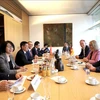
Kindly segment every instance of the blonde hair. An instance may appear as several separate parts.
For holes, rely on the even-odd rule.
[[[93,40],[91,41],[90,41],[89,45],[92,45],[94,49],[95,50],[99,50],[98,44],[97,41]]]

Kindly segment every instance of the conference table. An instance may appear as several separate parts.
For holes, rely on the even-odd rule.
[[[90,100],[91,97],[95,96],[95,94],[100,93],[100,85],[93,86],[91,85],[86,84],[85,79],[86,81],[87,76],[85,70],[84,72],[83,67],[85,66],[77,65],[79,69],[77,70],[73,70],[65,64],[69,63],[68,62],[68,59],[67,61],[63,55],[62,57],[62,61],[64,65],[64,71],[61,71],[57,73],[52,74],[50,77],[45,77],[41,79],[41,82],[38,87],[36,91],[33,90],[33,88],[29,89],[27,88],[31,85],[30,84],[31,81],[30,81],[26,79],[24,85],[25,88],[26,86],[26,91],[20,94],[15,94],[14,100],[27,100],[30,96],[32,93],[37,92],[42,96],[46,95],[45,94],[45,87],[47,90],[47,87],[49,92],[50,98],[50,100]],[[59,84],[55,82],[55,81],[50,78],[54,77],[56,76],[63,76],[68,80],[67,82],[63,84]],[[31,70],[35,67],[39,67],[39,65],[37,64],[32,64],[24,66],[29,69],[25,72],[22,72],[23,75],[27,76],[32,75]],[[2,91],[1,93],[0,91],[0,100],[7,100],[7,93],[6,91]],[[92,72],[90,72],[90,76],[95,77],[99,82],[100,80],[100,73]],[[45,83],[48,85],[44,86],[44,84]]]

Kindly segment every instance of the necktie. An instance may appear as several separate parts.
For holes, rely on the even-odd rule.
[[[24,53],[26,58],[27,60],[27,55],[28,54]]]
[[[30,52],[31,58],[33,55],[31,49],[29,52]]]

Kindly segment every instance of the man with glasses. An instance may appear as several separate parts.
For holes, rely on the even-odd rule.
[[[80,40],[81,51],[80,54],[75,56],[77,59],[83,59],[83,58],[88,56],[86,55],[88,55],[90,51],[89,46],[87,46],[85,40]]]
[[[33,45],[32,41],[28,41],[28,51],[26,52],[29,59],[32,60],[33,60],[33,56],[32,51]]]

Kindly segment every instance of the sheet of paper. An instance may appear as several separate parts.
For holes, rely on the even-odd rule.
[[[19,80],[10,80],[15,83],[10,87],[15,86],[19,86],[17,85],[23,86],[23,85],[25,81],[27,76],[22,76],[24,77],[17,79]]]

